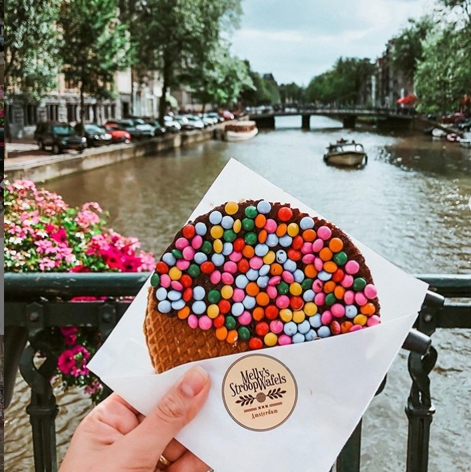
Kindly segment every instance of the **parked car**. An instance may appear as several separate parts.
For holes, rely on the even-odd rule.
[[[184,131],[191,131],[195,130],[195,126],[191,123],[189,121],[187,117],[182,115],[177,115],[173,118],[175,118],[175,122],[176,121],[181,125],[181,129]]]
[[[471,120],[469,119],[466,121],[458,124],[458,128],[461,130],[466,131],[471,131]]]
[[[162,126],[157,120],[152,119],[148,119],[147,121],[146,119],[146,123],[153,127],[154,131],[154,136],[161,136],[165,135],[167,131],[166,127]]]
[[[223,122],[225,121],[223,117],[221,116],[216,112],[211,112],[206,115],[209,117],[217,120],[217,122]]]
[[[165,128],[169,131],[175,133],[181,131],[182,128],[180,123],[179,122],[175,120],[173,116],[165,116],[164,118]]]
[[[199,117],[206,127],[211,126],[213,126],[219,122],[214,118],[210,117],[206,114],[200,114]]]
[[[442,116],[442,121],[445,123],[450,123],[455,124],[460,123],[465,121],[466,119],[464,114],[459,112],[455,112],[457,113],[453,113]]]
[[[119,129],[110,125],[106,126],[106,124],[104,127],[108,134],[109,133],[112,137],[112,143],[116,144],[117,143],[129,143],[131,140],[131,134],[128,132],[124,130]]]
[[[226,110],[222,112],[222,117],[226,120],[234,120],[234,116],[230,111]]]
[[[142,119],[137,117],[132,117],[128,120],[132,122],[136,128],[137,129],[142,132],[142,137],[147,137],[149,138],[154,136],[154,127],[147,123]]]
[[[96,124],[84,124],[84,131],[87,142],[87,147],[94,147],[111,144],[112,140],[111,134],[107,133],[106,129]],[[79,135],[81,131],[80,127],[80,123],[75,126],[76,131]]]
[[[198,117],[194,115],[186,115],[187,120],[188,118],[189,123],[193,125],[196,130],[203,130],[205,127],[205,125],[203,121]]]
[[[48,147],[51,148],[54,154],[59,154],[68,149],[76,150],[82,152],[87,146],[87,142],[86,138],[81,136],[67,123],[49,121],[51,122],[43,122],[38,124],[34,134],[34,138],[40,149],[44,150]]]
[[[113,127],[114,129],[126,131],[131,135],[132,139],[140,139],[144,137],[144,135],[141,130],[138,129],[131,120],[108,120],[104,126],[107,127]]]

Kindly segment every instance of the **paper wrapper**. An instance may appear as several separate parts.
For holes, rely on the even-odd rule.
[[[242,426],[238,416],[228,405],[226,373],[229,377],[235,373],[230,367],[241,358],[241,365],[252,367],[248,352],[196,362],[211,375],[212,385],[208,400],[199,415],[176,438],[218,472],[239,472],[246,469],[255,472],[284,472],[296,470],[319,472],[328,472],[363,414],[392,363],[416,318],[426,294],[427,285],[403,272],[352,237],[353,241],[362,253],[373,277],[381,306],[382,324],[356,332],[306,343],[266,349],[255,352],[281,362],[295,382],[281,385],[290,401],[289,409],[280,425],[261,431],[247,428],[261,424],[257,419]],[[159,375],[155,374],[150,361],[142,328],[145,316],[149,283],[148,281],[89,366],[103,381],[143,414],[148,414],[156,405],[168,389],[192,364],[183,365]],[[232,159],[220,174],[189,219],[205,213],[225,201],[262,198],[271,201],[287,202],[313,216],[320,216],[313,210],[236,161]],[[246,409],[269,404],[257,397]]]

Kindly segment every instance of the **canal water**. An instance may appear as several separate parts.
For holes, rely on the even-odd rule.
[[[299,117],[277,119],[275,131],[263,131],[253,140],[242,143],[211,141],[153,156],[117,163],[111,166],[46,182],[45,187],[60,194],[71,206],[97,200],[109,213],[109,226],[126,235],[139,237],[143,248],[160,254],[186,219],[217,175],[231,157],[236,159],[301,200],[406,271],[412,273],[471,273],[471,152],[452,143],[434,140],[429,136],[404,132],[382,133],[366,127],[348,131],[341,128],[339,121],[313,116],[310,131],[301,131]],[[432,377],[432,390],[437,411],[432,427],[430,472],[466,472],[471,462],[471,412],[469,405],[471,390],[471,330],[437,331],[434,341],[439,350],[439,360]],[[401,352],[389,373],[387,388],[373,402],[365,416],[362,458],[364,472],[398,472],[405,469],[407,421],[404,411],[410,383],[407,371],[407,354]],[[12,472],[31,470],[31,449],[28,423],[24,412],[29,392],[19,378],[15,402],[6,413],[5,470]],[[342,137],[356,140],[364,145],[369,157],[368,165],[362,169],[341,169],[324,165],[322,158],[326,145]],[[72,431],[90,407],[88,400],[76,392],[58,396],[62,411],[58,418],[58,438],[60,454],[64,453]]]

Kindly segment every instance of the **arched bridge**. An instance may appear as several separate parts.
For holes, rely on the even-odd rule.
[[[414,115],[408,112],[410,110],[399,110],[388,108],[360,108],[352,107],[344,108],[322,107],[315,108],[291,109],[286,110],[263,112],[264,113],[256,112],[249,113],[249,119],[256,122],[258,127],[267,129],[275,128],[275,118],[287,116],[301,116],[301,124],[303,129],[310,130],[310,116],[329,116],[342,121],[345,128],[354,128],[358,117],[368,117],[377,118],[378,124],[386,127],[403,128],[411,129],[414,119]]]

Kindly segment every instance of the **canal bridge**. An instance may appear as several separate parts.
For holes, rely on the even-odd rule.
[[[313,107],[311,108],[302,108],[263,112],[255,112],[249,113],[249,119],[257,123],[258,128],[269,129],[275,128],[275,120],[277,117],[294,116],[301,116],[301,129],[310,130],[310,116],[326,116],[341,120],[343,123],[344,128],[354,128],[358,118],[375,118],[378,125],[390,128],[412,129],[415,116],[402,109],[380,108],[340,107]]]

